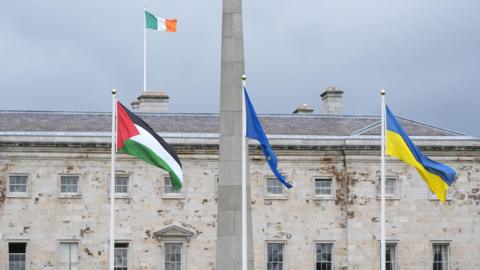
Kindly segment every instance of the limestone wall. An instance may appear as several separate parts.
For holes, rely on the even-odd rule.
[[[257,148],[251,152],[250,162],[255,270],[266,269],[266,242],[281,241],[286,243],[286,269],[315,269],[315,243],[319,241],[334,242],[335,269],[379,270],[379,201],[376,191],[379,168],[378,153],[370,150],[351,152],[336,150],[279,150],[280,169],[294,186],[283,199],[265,199],[265,180],[271,173]],[[56,269],[58,262],[58,246],[60,240],[75,240],[79,242],[82,269],[107,269],[109,207],[108,188],[110,168],[108,148],[74,149],[55,148],[7,147],[0,150],[0,268],[6,268],[8,240],[27,240],[30,269]],[[132,186],[131,196],[117,200],[117,239],[130,242],[132,269],[162,269],[163,243],[154,238],[154,233],[171,225],[177,225],[195,234],[187,244],[187,270],[215,268],[218,158],[217,153],[196,148],[185,148],[180,151],[186,179],[184,195],[181,199],[164,199],[162,193],[164,172],[135,159],[121,156],[118,162],[117,173],[130,175]],[[480,249],[480,162],[475,152],[466,152],[452,156],[432,157],[453,166],[459,175],[446,206],[429,199],[426,186],[414,169],[391,159],[387,162],[387,176],[398,176],[398,197],[387,201],[387,238],[398,243],[399,269],[430,269],[432,255],[432,241],[447,241],[450,245],[451,269],[475,269],[480,263],[480,257],[476,255]],[[31,195],[26,198],[6,198],[5,186],[8,175],[13,173],[28,173],[31,181]],[[58,198],[59,174],[79,174],[81,183],[81,198]],[[333,198],[320,200],[314,196],[314,177],[333,177],[335,191]]]

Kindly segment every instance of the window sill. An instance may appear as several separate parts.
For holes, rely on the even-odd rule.
[[[131,194],[115,194],[115,199],[132,199],[132,198]],[[109,199],[111,198],[110,194],[106,197]]]
[[[82,197],[82,195],[80,194],[62,194],[57,196],[59,197],[57,198],[62,199],[81,199]]]
[[[386,195],[385,198],[385,200],[391,200],[395,201],[396,200],[400,200],[400,197],[399,197],[395,195],[391,196],[393,195]],[[381,200],[381,196],[379,195],[377,195],[376,198],[377,200]]]
[[[312,200],[317,201],[334,201],[335,199],[336,198],[330,195],[326,196],[321,196],[317,195],[312,197]]]
[[[175,200],[181,200],[185,199],[185,195],[183,194],[162,194],[162,198],[160,199]]]
[[[437,198],[430,198],[427,200],[435,202],[439,202],[441,201]],[[446,202],[452,201],[452,198],[446,198]]]
[[[275,195],[264,195],[264,200],[288,200],[288,197],[285,195],[273,196]]]
[[[32,197],[31,196],[31,195],[27,193],[7,193],[7,198],[20,198],[24,199]]]

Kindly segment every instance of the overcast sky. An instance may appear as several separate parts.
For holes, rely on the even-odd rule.
[[[474,0],[244,0],[244,23],[246,70],[250,95],[258,113],[291,113],[299,104],[308,103],[320,113],[321,101],[319,94],[328,86],[335,85],[344,90],[344,110],[346,114],[378,115],[380,110],[379,89],[387,88],[387,102],[397,115],[480,137],[480,15],[480,1]],[[62,0],[3,0],[0,4],[0,110],[41,110],[110,111],[110,91],[112,87],[118,88],[120,100],[129,104],[143,89],[143,4],[147,4],[151,12],[162,17],[178,17],[178,33],[148,32],[148,89],[163,89],[170,95],[170,112],[219,112],[221,17],[221,0],[172,0],[168,1],[98,0],[67,1]]]

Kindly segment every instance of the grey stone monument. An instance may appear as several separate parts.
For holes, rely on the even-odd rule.
[[[241,258],[242,244],[241,233],[242,229],[241,214],[241,177],[242,109],[242,84],[241,77],[244,73],[245,68],[244,61],[244,55],[242,9],[242,0],[223,0],[222,38],[221,69],[220,136],[220,144],[218,198],[217,246],[216,255],[216,270],[242,270]],[[248,245],[249,255],[248,269],[253,269],[253,259],[251,221],[251,204],[248,202]],[[248,190],[247,201],[250,202],[250,188],[248,183]],[[247,183],[249,182],[247,173]]]

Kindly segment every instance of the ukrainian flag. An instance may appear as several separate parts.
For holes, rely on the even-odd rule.
[[[386,139],[386,154],[395,157],[416,168],[419,173],[428,185],[432,192],[435,193],[440,201],[445,202],[447,190],[451,186],[455,179],[456,172],[448,166],[437,162],[430,159],[421,152],[412,142],[406,133],[400,125],[394,115],[387,106],[386,109],[387,118]]]

